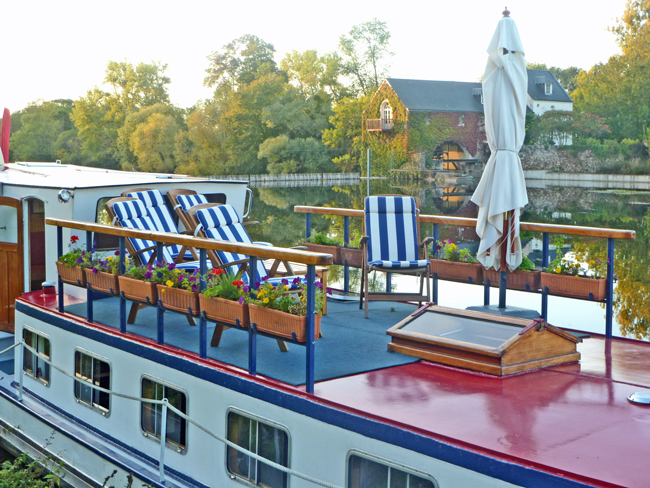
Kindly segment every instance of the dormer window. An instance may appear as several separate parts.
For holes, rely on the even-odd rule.
[[[545,83],[545,95],[552,95],[553,91],[553,87],[552,83]]]

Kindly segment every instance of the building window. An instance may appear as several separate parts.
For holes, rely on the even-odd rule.
[[[27,328],[23,328],[23,338],[26,344],[38,352],[35,355],[31,350],[24,349],[23,360],[23,370],[25,374],[39,380],[45,385],[49,385],[50,381],[50,366],[43,358],[50,360],[50,340],[46,337],[35,332]]]
[[[187,415],[187,401],[186,394],[178,389],[151,378],[142,377],[142,398],[157,400],[167,399],[169,404]],[[166,444],[179,452],[184,453],[186,449],[186,420],[168,408],[166,427]],[[141,427],[146,436],[155,438],[160,440],[161,436],[162,414],[163,406],[159,404],[154,404],[143,401],[141,405]]]
[[[392,463],[359,453],[353,452],[348,456],[348,465],[347,488],[372,488],[376,487],[395,488],[407,487],[412,488],[437,488],[437,484],[430,476],[402,466],[398,466]]]
[[[459,119],[458,126],[461,127],[465,125],[464,122],[464,115],[459,115]]]
[[[388,101],[383,101],[381,107],[380,112],[381,110],[381,116],[382,130],[388,130],[392,129],[393,125],[392,109]]]
[[[77,350],[75,353],[75,375],[74,394],[78,403],[84,404],[102,413],[102,415],[107,415],[110,409],[110,394],[106,392],[95,389],[89,385],[93,385],[110,391],[110,366],[108,362],[100,359],[89,354]]]
[[[240,413],[229,411],[227,418],[228,439],[239,446],[258,455],[283,466],[288,467],[289,451],[289,437],[287,432],[278,426],[252,418]],[[288,486],[288,478],[287,474],[267,464],[260,462],[241,452],[229,447],[227,451],[227,468],[230,474],[254,484],[274,488],[283,488]]]
[[[553,92],[553,87],[552,83],[545,83],[545,95],[551,95]]]

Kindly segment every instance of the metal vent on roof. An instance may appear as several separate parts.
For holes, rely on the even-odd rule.
[[[535,79],[535,83],[538,84],[545,84],[545,77],[543,76],[537,76]]]
[[[636,392],[632,394],[628,397],[628,400],[633,403],[645,405],[650,405],[650,392],[644,391],[640,391],[642,392]]]
[[[473,96],[481,96],[482,94],[482,88],[473,88],[472,91]]]

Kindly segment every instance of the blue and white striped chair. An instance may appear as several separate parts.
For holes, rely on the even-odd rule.
[[[195,234],[203,237],[220,240],[248,244],[259,244],[252,241],[235,209],[230,205],[223,205],[213,204],[205,205],[201,204],[190,210],[190,214],[197,223]],[[248,266],[249,256],[243,254],[221,251],[208,251],[208,255],[213,262],[213,266],[232,267],[233,275],[243,271],[242,280],[246,285],[250,283]],[[255,282],[263,278],[269,276],[268,281],[276,285],[284,278],[291,282],[295,276],[273,276],[267,269],[262,259],[257,259]]]
[[[123,192],[121,196],[138,199],[145,204],[147,214],[151,220],[154,226],[153,230],[163,232],[179,234],[179,230],[166,204],[162,194],[158,189],[140,188]],[[183,255],[183,259],[190,260],[197,260],[198,256],[194,250],[175,244],[167,246],[173,259],[176,260],[179,255]]]
[[[419,214],[414,197],[390,196],[370,196],[365,199],[364,212],[364,236],[361,241],[363,249],[363,261],[360,296],[360,309],[365,299],[365,317],[368,317],[368,301],[373,300],[396,301],[417,301],[421,303],[430,301],[430,266],[426,249],[431,237],[419,243]],[[370,271],[379,271],[420,276],[420,293],[368,293],[368,279]],[[423,296],[423,286],[426,279],[427,294]]]
[[[209,203],[205,195],[196,193],[194,190],[182,189],[171,189],[166,193],[172,205],[172,208],[176,214],[180,222],[186,230],[191,231],[195,229],[195,223],[188,217],[187,213],[190,208],[196,205]]]

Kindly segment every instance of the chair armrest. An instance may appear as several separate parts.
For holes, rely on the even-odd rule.
[[[306,246],[294,246],[289,249],[302,250],[308,250],[308,247]]]
[[[360,245],[364,246],[369,239],[369,236],[362,236],[360,240]]]
[[[247,222],[242,222],[242,225],[246,227],[246,226],[253,225],[258,225],[259,223],[259,221],[245,221]]]

